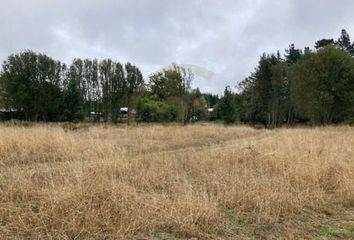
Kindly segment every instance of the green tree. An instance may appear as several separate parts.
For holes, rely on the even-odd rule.
[[[112,107],[111,105],[112,101],[112,94],[111,90],[113,77],[114,72],[113,71],[113,63],[111,59],[103,59],[99,64],[99,71],[100,75],[99,76],[102,95],[101,96],[101,100],[103,116],[103,120],[106,122],[108,121],[109,117]]]
[[[342,28],[341,35],[338,39],[336,43],[337,46],[342,49],[345,50],[353,56],[354,56],[354,47],[352,43],[351,42],[350,37],[346,30]]]
[[[320,39],[322,40],[318,40],[315,44],[315,48],[318,49],[319,49],[328,45],[334,45],[335,43],[333,39]]]
[[[31,120],[35,121],[40,120],[57,120],[59,112],[61,97],[61,75],[62,67],[61,63],[43,54],[38,54],[28,50],[17,54],[11,54],[3,64],[1,99],[6,100],[6,105],[11,108],[15,109],[19,112],[23,112],[26,120]]]
[[[273,73],[273,66],[279,63],[279,59],[273,55],[268,55],[264,54],[259,61],[259,65],[252,79],[254,81],[253,85],[254,89],[253,104],[254,109],[253,112],[253,122],[260,122],[264,123],[268,125],[271,123],[272,100],[274,92],[272,83]]]
[[[354,63],[352,58],[348,52],[329,45],[315,52],[308,54],[294,66],[291,76],[291,96],[297,113],[302,117],[310,120],[312,124],[325,124],[344,121],[352,121],[353,117],[354,91]]]
[[[130,122],[131,114],[131,110],[133,106],[133,97],[137,95],[139,91],[144,85],[144,80],[142,75],[138,67],[135,66],[128,62],[125,66],[126,74],[127,95],[128,113],[127,123],[129,126]]]
[[[278,52],[277,56],[273,54],[269,55],[263,54],[254,73],[240,83],[238,87],[241,91],[241,93],[237,95],[240,117],[244,122],[261,123],[273,127],[280,125],[291,117],[292,110],[292,106],[289,95],[290,90],[289,77],[288,79],[289,66],[298,61],[297,58],[301,56],[294,53],[294,56],[287,55],[288,61],[287,59],[283,60]],[[290,52],[300,53],[300,50],[293,50],[296,48],[292,47]]]
[[[85,59],[81,61],[83,62],[82,69],[82,82],[84,87],[82,91],[83,95],[83,102],[85,115],[91,120],[92,116],[92,112],[96,113],[100,111],[100,104],[101,92],[99,80],[99,65],[97,59]],[[99,115],[97,113],[95,120],[98,120]]]
[[[37,57],[35,53],[31,51],[26,51],[19,54],[11,54],[3,64],[3,76],[2,78],[3,82],[2,86],[3,88],[2,95],[3,93],[2,99],[6,99],[8,105],[15,109],[22,109],[24,112],[26,120],[31,120],[33,116],[34,108],[35,103],[33,97],[35,94],[36,67],[36,63]]]
[[[179,105],[179,119],[184,125],[190,116],[191,108],[192,107],[191,102],[190,96],[191,87],[191,83],[194,77],[191,71],[183,68],[174,64],[172,68],[164,70],[149,77],[149,86],[151,90],[151,94],[161,101],[163,100],[167,100],[171,101],[173,98]]]
[[[291,65],[297,62],[302,56],[303,55],[301,49],[297,49],[294,44],[291,44],[288,49],[285,50],[286,54],[285,55],[285,62]]]
[[[289,101],[289,94],[288,71],[288,65],[280,61],[272,66],[271,87],[272,88],[270,102],[270,113],[268,123],[271,127],[275,127],[281,125],[283,121],[286,117],[287,112],[291,111],[291,104]]]
[[[70,76],[68,82],[68,84],[64,92],[63,107],[63,120],[66,121],[76,121],[83,120],[84,117],[83,112],[83,108],[82,93],[79,87],[79,85],[78,80],[74,77],[76,76]]]
[[[168,122],[175,121],[177,117],[178,113],[178,105],[175,104],[175,102],[167,101],[160,101],[153,97],[144,97],[139,99],[137,107],[137,113],[139,121],[150,122]]]
[[[112,122],[116,123],[118,121],[118,117],[120,110],[120,108],[124,106],[125,103],[126,105],[127,91],[127,84],[126,79],[124,74],[124,70],[122,64],[118,63],[114,63],[114,72],[113,77],[111,83],[111,118]]]
[[[224,95],[221,101],[220,108],[221,113],[225,124],[231,124],[236,122],[237,120],[237,114],[235,100],[234,96],[229,86],[227,86],[224,91]]]

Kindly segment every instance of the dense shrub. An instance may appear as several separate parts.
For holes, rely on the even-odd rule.
[[[163,101],[159,101],[149,98],[141,98],[138,104],[137,110],[138,118],[140,121],[149,122],[165,122],[174,121],[177,119],[178,111],[178,106],[173,102]]]

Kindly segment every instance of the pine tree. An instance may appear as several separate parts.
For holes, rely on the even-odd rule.
[[[350,37],[346,30],[342,28],[341,35],[336,43],[336,45],[340,47],[341,49],[345,50],[351,54],[353,57],[354,55],[354,47],[352,43],[351,42]]]
[[[237,114],[236,110],[235,101],[233,94],[229,86],[227,86],[224,91],[224,95],[222,101],[221,100],[220,110],[222,114],[223,119],[225,124],[232,124],[236,122],[237,118]]]
[[[144,82],[143,77],[138,67],[135,66],[130,63],[125,64],[126,76],[127,91],[128,107],[128,114],[127,123],[129,126],[130,122],[130,116],[132,104],[132,99],[135,93],[137,93],[139,89],[143,86]]]
[[[79,87],[79,85],[76,79],[74,78],[70,78],[68,85],[64,92],[63,106],[64,108],[63,116],[63,120],[68,121],[72,121],[83,120],[83,108],[81,91]]]

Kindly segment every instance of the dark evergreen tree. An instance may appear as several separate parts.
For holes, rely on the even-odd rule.
[[[333,39],[320,39],[322,40],[318,40],[315,44],[315,48],[318,49],[319,49],[328,45],[334,45],[335,43]]]
[[[114,72],[113,71],[113,63],[111,59],[104,59],[106,60],[102,60],[99,64],[99,76],[102,95],[101,96],[102,112],[104,121],[107,122],[109,119],[110,112],[112,108],[111,104],[112,102],[112,94],[111,90],[113,77]]]
[[[83,108],[82,93],[79,87],[79,83],[77,79],[73,76],[70,76],[69,79],[68,84],[64,92],[63,107],[63,120],[66,121],[78,121],[83,120],[84,116],[83,112]]]
[[[224,95],[221,101],[220,108],[219,110],[221,111],[222,117],[225,124],[232,124],[236,122],[237,120],[237,114],[235,100],[234,96],[229,86],[227,86],[224,91]]]
[[[294,44],[291,44],[288,49],[285,50],[286,54],[285,55],[285,61],[290,65],[294,64],[295,63],[301,58],[302,54],[302,53],[301,49],[296,49]]]
[[[340,48],[347,51],[348,51],[351,55],[353,50],[352,47],[353,47],[351,43],[350,37],[346,30],[342,28],[341,35],[338,39],[336,43]]]
[[[127,124],[129,125],[130,123],[131,108],[133,107],[133,103],[132,99],[134,95],[136,96],[139,91],[144,85],[144,80],[142,75],[138,67],[135,66],[128,62],[125,66],[126,74],[127,94],[128,114]]]
[[[114,63],[114,70],[113,77],[111,83],[111,118],[112,122],[116,123],[118,120],[119,115],[121,107],[126,106],[127,102],[127,84],[126,79],[124,74],[124,70],[122,64],[118,63]]]

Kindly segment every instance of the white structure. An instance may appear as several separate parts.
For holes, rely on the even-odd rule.
[[[120,113],[123,114],[127,114],[128,112],[128,107],[121,107],[120,109]]]

